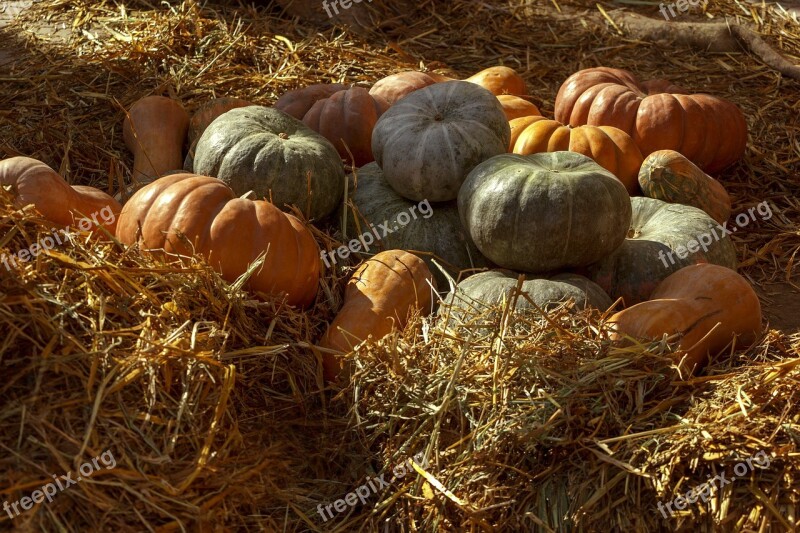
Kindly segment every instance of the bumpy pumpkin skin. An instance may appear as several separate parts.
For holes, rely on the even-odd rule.
[[[345,290],[344,305],[330,325],[320,342],[320,346],[344,354],[350,352],[358,344],[370,336],[377,341],[395,329],[403,329],[412,313],[420,312],[424,315],[431,311],[436,285],[433,276],[423,260],[411,253],[400,250],[389,250],[379,253],[365,262],[357,269],[348,282]],[[326,352],[323,356],[324,375],[327,380],[333,381],[344,367],[341,358]]]
[[[668,202],[694,206],[704,211],[715,220],[720,223],[727,221],[731,212],[731,200],[723,185],[700,169],[680,153],[672,150],[661,150],[652,153],[643,162],[638,177],[639,184],[645,196]]]
[[[483,70],[466,79],[465,81],[477,84],[488,90],[495,95],[501,95],[506,94],[522,96],[527,95],[527,91],[525,82],[512,68],[501,66],[495,66]]]
[[[626,336],[647,340],[659,340],[666,336],[679,335],[678,351],[674,354],[677,362],[683,362],[689,370],[697,370],[706,364],[709,360],[728,348],[736,337],[736,348],[745,348],[753,343],[762,330],[760,301],[750,284],[741,276],[728,268],[710,264],[696,264],[682,269],[667,277],[653,292],[651,300],[637,304],[613,315],[609,320],[612,330],[611,339],[619,341]]]
[[[210,124],[197,143],[193,173],[217,177],[230,186],[238,196],[252,190],[260,198],[267,198],[280,208],[294,204],[309,218],[320,219],[334,211],[342,198],[344,187],[344,170],[338,153],[329,141],[297,120],[277,110],[258,105],[230,110]]]
[[[698,263],[710,263],[736,270],[736,251],[727,234],[718,240],[713,238],[712,229],[718,225],[703,211],[694,207],[677,204],[671,204],[645,197],[631,197],[633,215],[628,236],[622,245],[610,254],[588,268],[587,276],[604,289],[614,299],[622,297],[627,307],[649,299],[656,286],[671,274],[687,266]],[[673,252],[671,261],[667,254],[687,245],[691,241],[707,233],[712,241],[704,250],[700,246],[696,253],[690,253],[683,259]],[[717,236],[725,232],[715,229]]]
[[[470,170],[476,165],[494,155],[504,153],[509,142],[510,128],[499,101],[487,91],[470,82],[452,81],[435,84],[413,92],[386,111],[375,126],[372,139],[372,148],[376,161],[384,171],[387,182],[400,194],[409,199],[419,201],[426,199],[432,202],[450,201],[456,198],[460,187]]]
[[[372,97],[366,89],[359,87],[353,88],[337,92],[328,98],[317,101],[303,118],[303,123],[329,140],[337,150],[341,158],[350,161],[351,154],[357,168],[374,160],[371,147],[372,131],[378,119],[390,105],[380,96]]]
[[[368,93],[374,97],[383,98],[390,106],[414,91],[442,81],[451,81],[451,78],[433,73],[429,73],[416,71],[407,71],[390,75],[376,82]]]
[[[502,106],[508,120],[511,121],[520,117],[541,116],[541,112],[536,105],[529,101],[514,95],[498,95],[497,97]]]
[[[378,250],[403,249],[434,254],[438,263],[456,277],[460,270],[485,267],[489,264],[472,242],[462,225],[455,202],[429,204],[430,210],[397,194],[387,183],[379,166],[374,162],[359,169],[357,175],[350,175],[350,199],[347,216],[347,238],[353,239],[369,231],[373,237],[364,237],[365,241],[374,241],[367,253],[374,253]],[[430,257],[422,255],[442,287],[447,285],[446,279],[432,262]],[[405,225],[400,219],[410,218]],[[385,229],[391,232],[384,236]]]
[[[527,116],[510,121],[511,131],[510,152],[522,155],[545,152],[562,151],[570,151],[582,154],[593,159],[604,168],[616,176],[624,185],[630,195],[639,194],[638,175],[643,159],[641,152],[631,138],[623,131],[610,126],[582,126],[571,128],[557,121],[538,116]]]
[[[546,273],[590,264],[610,253],[624,241],[631,217],[631,207],[628,194],[620,181],[588,157],[573,152],[552,152],[527,155],[505,154],[494,157],[477,166],[467,178],[458,195],[458,207],[462,222],[478,248],[488,259],[505,268],[534,273]]]
[[[350,89],[349,85],[334,83],[336,84],[315,84],[288,92],[282,95],[275,103],[273,107],[301,121],[305,115],[318,100],[327,98],[340,91]]]
[[[663,80],[641,82],[628,71],[603,67],[582,70],[569,77],[560,88],[555,103],[555,119],[571,126],[588,125],[605,125],[617,127],[632,137],[644,156],[661,149],[670,149],[680,152],[706,172],[718,172],[738,160],[744,152],[747,139],[747,126],[741,110],[734,104],[724,99],[704,94],[687,94],[686,90]]]
[[[297,219],[264,200],[254,201],[236,197],[231,189],[217,178],[187,174],[174,174],[155,181],[136,192],[122,210],[117,229],[117,239],[126,244],[140,243],[143,249],[187,256],[198,253],[229,282],[235,281],[262,253],[267,252],[263,265],[247,281],[246,288],[275,296],[285,296],[288,304],[303,306],[310,304],[316,296],[320,271],[319,248],[309,230]]]
[[[188,114],[179,102],[163,96],[148,96],[139,100],[132,105],[123,122],[123,137],[126,145],[134,155],[134,163],[133,176],[135,182],[147,183],[169,171],[181,169],[184,161],[182,152],[190,120]]]
[[[0,161],[0,186],[9,186],[17,207],[33,204],[45,219],[59,225],[76,227],[76,220],[96,216],[98,223],[106,228],[110,233],[114,233],[122,206],[112,197],[96,188],[85,186],[71,186],[55,171],[43,162],[27,157],[14,157]],[[103,210],[110,210],[113,214],[113,220],[105,221],[110,218]]]

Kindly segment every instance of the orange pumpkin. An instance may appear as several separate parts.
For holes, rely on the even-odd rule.
[[[495,66],[483,70],[471,76],[465,80],[479,85],[496,95],[501,95],[506,94],[522,96],[527,95],[527,91],[525,82],[513,69],[503,66]]]
[[[648,340],[659,340],[665,336],[678,335],[678,349],[675,353],[676,360],[683,361],[689,370],[702,367],[709,360],[728,348],[734,340],[737,348],[747,347],[754,342],[761,331],[761,311],[759,299],[750,284],[741,276],[731,269],[713,264],[704,263],[685,267],[663,280],[651,295],[651,300],[637,304],[614,315],[608,320],[612,328],[611,339],[618,341],[627,336]]]
[[[362,264],[351,277],[346,286],[343,306],[328,328],[321,341],[319,346],[337,353],[323,352],[324,375],[327,380],[334,380],[344,366],[342,358],[338,354],[348,353],[359,343],[371,336],[376,341],[396,329],[403,329],[412,313],[419,311],[425,313],[430,312],[435,288],[434,278],[424,261],[414,254],[400,250],[387,250],[379,253]]]
[[[114,233],[121,206],[114,198],[96,188],[85,186],[71,186],[55,171],[43,162],[28,157],[14,157],[0,161],[0,185],[9,186],[17,206],[22,207],[32,204],[43,217],[52,222],[64,226],[70,226],[74,224],[81,230],[91,229],[97,226],[105,226],[109,232]],[[91,223],[83,222],[88,219]]]
[[[541,112],[535,104],[517,96],[504,94],[497,96],[509,121],[517,118],[529,116],[541,116]]]
[[[390,106],[408,94],[417,90],[442,81],[450,81],[454,79],[433,73],[414,71],[407,71],[390,75],[376,82],[370,90],[369,94],[375,97],[382,97]]]
[[[349,85],[335,83],[333,84],[328,83],[324,84],[315,84],[288,92],[282,95],[275,103],[273,107],[301,121],[305,115],[318,100],[327,98],[340,91],[350,88]]]
[[[583,126],[571,128],[557,121],[538,116],[528,116],[515,119],[510,122],[511,130],[510,152],[522,155],[545,152],[570,151],[582,154],[593,159],[601,166],[615,175],[624,185],[630,195],[636,195],[639,191],[637,176],[643,159],[640,151],[630,137],[619,129],[608,126]]]
[[[129,110],[123,124],[123,139],[134,156],[133,180],[146,183],[170,171],[181,169],[183,164],[182,148],[187,134],[189,122],[189,115],[178,101],[162,96],[148,96],[137,101]]]
[[[232,109],[250,106],[255,104],[249,101],[237,98],[229,97],[215,98],[207,102],[198,108],[193,114],[189,123],[188,136],[190,146],[193,146],[211,122],[224,113]]]
[[[203,255],[211,266],[230,282],[236,281],[261,254],[266,253],[264,263],[248,279],[246,288],[275,296],[285,296],[288,304],[304,306],[312,303],[317,291],[320,268],[319,249],[311,233],[298,219],[281,211],[271,203],[235,197],[233,191],[221,181],[212,177],[189,174],[175,174],[157,180],[137,191],[122,209],[117,228],[117,239],[126,244],[140,243],[143,249],[188,257],[194,252]]]

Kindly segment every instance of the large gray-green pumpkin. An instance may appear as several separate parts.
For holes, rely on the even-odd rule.
[[[383,114],[376,124],[372,136],[372,151],[376,161],[383,170],[387,181],[400,195],[411,200],[448,201],[456,198],[460,187],[470,170],[489,157],[506,152],[510,138],[510,127],[502,107],[496,97],[484,88],[470,82],[453,81],[434,84],[413,92],[396,103]]]
[[[283,209],[288,205],[296,205],[307,217],[319,219],[333,212],[340,203],[344,188],[344,171],[340,157],[331,143],[296,119],[278,110],[260,106],[249,106],[228,111],[213,121],[198,140],[194,154],[193,173],[218,177],[240,195],[252,190],[257,196],[271,199],[275,205]]]
[[[657,285],[669,275],[686,266],[703,262],[724,266],[732,269],[736,269],[736,253],[731,240],[712,218],[702,210],[691,206],[667,203],[660,200],[643,197],[631,197],[633,214],[628,237],[618,249],[591,266],[586,271],[587,275],[607,292],[614,299],[622,297],[626,307],[647,300]],[[697,248],[690,254],[688,247]]]
[[[424,252],[429,254],[420,254],[435,275],[441,289],[448,286],[439,269],[431,263],[431,254],[436,256],[438,263],[447,269],[455,277],[460,270],[487,266],[486,260],[477,250],[462,227],[455,202],[442,203],[416,202],[408,200],[397,194],[386,181],[380,168],[373,162],[359,169],[356,174],[349,176],[349,189],[350,201],[348,207],[346,240],[351,241],[360,237],[365,241],[373,241],[366,253],[373,254],[381,250],[396,249]]]
[[[612,301],[602,288],[583,276],[567,273],[548,278],[529,278],[522,282],[521,292],[526,294],[530,300],[521,294],[516,298],[515,311],[534,309],[531,300],[536,306],[544,310],[549,310],[568,300],[573,300],[577,309],[593,307],[604,311],[612,306]],[[464,321],[483,315],[488,308],[505,300],[508,301],[515,292],[518,282],[518,274],[505,270],[492,270],[473,275],[460,282],[455,291],[448,295],[439,310],[439,316],[447,316],[458,321]]]
[[[458,208],[463,223],[478,248],[486,257],[500,266],[514,270],[536,273],[559,271],[563,269],[588,265],[609,254],[624,241],[631,217],[630,199],[624,185],[612,174],[584,155],[571,152],[552,152],[527,155],[507,154],[496,156],[480,164],[469,174],[458,195]]]

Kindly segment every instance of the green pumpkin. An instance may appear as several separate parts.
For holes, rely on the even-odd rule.
[[[194,151],[193,173],[220,178],[240,195],[252,190],[260,198],[266,198],[282,209],[292,205],[296,206],[309,218],[320,219],[334,211],[340,203],[344,188],[344,171],[340,157],[331,143],[296,119],[278,110],[260,106],[248,106],[226,112],[211,123],[199,139]]]
[[[480,164],[469,174],[458,195],[458,208],[463,223],[479,250],[497,265],[513,270],[535,273],[544,273],[588,265],[609,254],[624,241],[631,217],[630,199],[624,185],[612,174],[586,156],[571,152],[549,152],[524,156],[513,154],[498,155]]]
[[[698,263],[710,263],[736,269],[736,252],[730,239],[712,218],[702,210],[691,206],[669,203],[646,197],[630,197],[633,213],[628,236],[619,248],[587,269],[585,274],[604,289],[612,298],[623,298],[625,306],[629,306],[645,301],[662,280],[683,267]],[[697,250],[690,253],[688,248],[692,242],[697,243]]]

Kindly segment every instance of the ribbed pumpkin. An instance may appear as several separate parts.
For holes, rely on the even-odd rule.
[[[477,84],[488,90],[493,94],[498,95],[508,94],[513,95],[527,95],[527,91],[525,82],[513,69],[503,66],[496,66],[487,68],[469,77],[465,81]]]
[[[410,93],[438,82],[451,81],[451,78],[433,73],[414,71],[407,71],[390,75],[376,82],[369,91],[370,96],[383,98],[390,106]]]
[[[189,115],[178,101],[162,96],[147,96],[132,104],[123,122],[123,139],[134,156],[133,180],[137,182],[147,183],[169,171],[181,169],[184,161],[182,152],[189,124]]]
[[[612,330],[611,339],[620,341],[626,336],[647,340],[660,340],[665,336],[677,336],[678,349],[674,354],[676,362],[681,361],[689,370],[698,369],[703,366],[711,359],[734,346],[738,349],[745,348],[753,343],[762,330],[760,302],[752,287],[742,276],[727,268],[711,264],[696,264],[679,270],[663,280],[653,292],[650,300],[630,307],[612,316],[609,320]]]
[[[88,223],[80,222],[81,218],[92,220],[91,228],[95,228],[94,219],[100,225],[105,227],[111,234],[115,232],[118,216],[122,208],[118,201],[107,194],[95,188],[86,186],[71,186],[55,171],[43,162],[27,157],[14,157],[0,161],[0,186],[9,187],[17,207],[23,207],[32,204],[44,218],[56,224],[83,229]],[[114,217],[107,215],[110,210]]]
[[[297,120],[275,109],[258,106],[249,106],[228,111],[210,124],[197,143],[193,169],[195,173],[217,177],[229,185],[238,196],[252,190],[260,198],[267,198],[280,208],[295,204],[307,217],[319,219],[329,214],[339,205],[344,189],[344,170],[338,153],[329,141]]]
[[[651,153],[643,162],[638,177],[639,184],[645,196],[667,202],[694,206],[704,211],[716,221],[722,223],[728,220],[731,212],[731,200],[723,185],[700,169],[680,153],[670,150],[661,150]]]
[[[716,172],[728,166],[740,158],[744,152],[747,139],[747,126],[741,110],[734,104],[724,99],[705,94],[689,94],[687,90],[663,80],[641,82],[629,72],[618,69],[599,67],[582,70],[569,77],[560,88],[555,103],[555,119],[570,126],[591,125],[614,126],[628,133],[645,156],[657,150],[670,149],[681,153],[706,172]]]
[[[337,353],[324,352],[323,357],[324,375],[327,380],[334,380],[345,365],[342,358],[337,355],[349,353],[356,345],[370,337],[376,341],[388,334],[394,329],[403,329],[412,313],[428,314],[431,310],[436,285],[430,271],[423,260],[413,254],[400,250],[389,250],[380,253],[362,264],[353,274],[346,286],[343,306],[330,325],[320,342],[320,346]]]
[[[588,268],[587,276],[599,285],[614,299],[621,297],[628,306],[647,300],[658,284],[671,274],[686,266],[698,263],[713,263],[732,269],[736,269],[736,253],[731,241],[706,213],[696,207],[668,203],[645,197],[631,197],[632,215],[628,237],[621,246]],[[697,240],[703,235],[708,237],[704,250]],[[692,242],[696,243],[695,250],[691,250]],[[678,252],[686,257],[681,258]]]
[[[536,105],[529,101],[517,96],[504,94],[497,97],[502,106],[506,116],[509,121],[522,117],[536,116],[540,116],[541,112]]]
[[[378,119],[390,105],[380,96],[373,97],[365,88],[354,87],[346,90],[339,91],[327,98],[319,100],[313,105],[303,118],[303,123],[329,140],[337,150],[341,158],[349,162],[351,153],[357,167],[362,166],[374,160],[371,145],[372,131]]]
[[[273,296],[286,297],[287,304],[304,306],[310,304],[316,295],[320,269],[319,248],[309,230],[297,219],[265,201],[236,198],[232,190],[217,178],[188,174],[175,174],[157,180],[136,192],[122,210],[117,228],[117,239],[126,244],[138,243],[146,250],[189,257],[193,253],[202,254],[210,265],[228,281],[233,283],[262,254],[266,252],[264,263],[247,281],[246,288]]]
[[[579,153],[591,158],[618,178],[624,185],[629,194],[633,195],[639,192],[637,176],[643,160],[641,152],[630,137],[625,132],[610,126],[582,126],[571,128],[557,121],[538,116],[526,116],[510,121],[511,131],[510,152],[522,155],[544,152],[569,151]]]
[[[382,115],[373,132],[372,147],[376,161],[384,171],[387,182],[401,195],[412,200],[446,201],[455,199],[462,183],[471,169],[488,158],[506,151],[510,135],[510,129],[501,105],[495,96],[475,84],[462,81],[451,81],[431,85],[413,92],[390,108]]]
[[[551,152],[528,155],[505,154],[494,157],[478,165],[468,176],[458,195],[458,208],[464,226],[480,251],[489,259],[498,265],[509,269],[534,273],[543,273],[587,265],[609,254],[623,242],[631,219],[631,207],[628,194],[620,181],[588,157],[572,152]]]
[[[237,98],[228,97],[210,99],[202,105],[193,113],[189,123],[188,136],[190,146],[196,142],[208,126],[218,117],[228,111],[232,109],[256,105],[249,101]]]
[[[282,95],[275,103],[273,107],[301,121],[305,115],[318,100],[327,98],[340,91],[350,88],[349,85],[335,83],[333,84],[325,83],[327,84],[316,84],[290,91]]]

